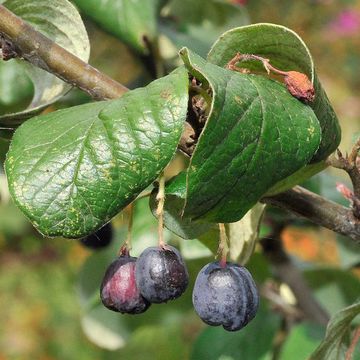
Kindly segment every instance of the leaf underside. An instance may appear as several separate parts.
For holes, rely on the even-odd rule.
[[[7,8],[32,26],[38,31],[86,62],[88,61],[90,52],[90,45],[86,30],[79,14],[74,5],[67,0],[29,0],[25,1],[21,0],[7,0],[2,3]],[[71,85],[67,84],[55,76],[22,60],[15,59],[7,63],[0,64],[4,71],[11,70],[15,65],[10,63],[16,63],[18,75],[19,76],[33,83],[33,90],[31,86],[26,94],[22,95],[24,83],[15,81],[9,85],[14,93],[20,94],[19,99],[19,103],[13,108],[17,110],[23,106],[23,98],[27,99],[33,93],[31,102],[26,109],[12,113],[8,113],[4,106],[4,111],[0,110],[0,125],[6,127],[16,127],[29,117],[33,116],[45,107],[56,101],[71,89]],[[0,84],[0,89],[5,86]]]
[[[142,88],[129,92],[119,99],[113,101],[93,103],[70,108],[30,119],[16,131],[5,163],[9,184],[10,192],[16,203],[39,231],[48,236],[59,236],[74,238],[85,236],[105,224],[155,179],[172,158],[181,135],[187,111],[188,75],[183,67],[173,73]]]

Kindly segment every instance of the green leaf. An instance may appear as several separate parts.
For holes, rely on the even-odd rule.
[[[194,218],[206,217],[207,220],[214,222],[235,222],[242,218],[273,185],[289,176],[309,163],[318,148],[320,141],[320,128],[319,123],[312,109],[294,98],[288,92],[280,83],[257,75],[242,74],[221,68],[206,61],[183,48],[181,55],[190,73],[205,84],[209,84],[213,97],[209,116],[191,159],[187,175],[187,191],[184,215]]]
[[[284,344],[281,350],[281,360],[303,360],[308,358],[311,353],[316,348],[323,337],[326,330],[321,326],[314,324],[305,322],[299,325],[294,326],[291,331]]]
[[[340,265],[344,268],[349,270],[353,267],[357,266],[360,261],[359,250],[359,245],[351,240],[350,238],[339,234],[336,234],[336,242],[339,255]]]
[[[84,315],[81,319],[81,326],[85,334],[93,343],[102,348],[113,351],[124,347],[129,337],[129,331],[124,323],[122,323],[115,314],[111,312],[101,305],[99,305]]]
[[[229,255],[231,260],[244,266],[249,260],[254,251],[256,243],[257,242],[259,233],[261,220],[265,209],[265,204],[257,203],[254,207],[247,212],[242,219],[234,223],[229,223],[227,228],[229,243]]]
[[[186,328],[187,323],[186,319],[182,316],[172,323],[157,325],[150,322],[146,325],[139,327],[133,332],[132,336],[127,345],[121,352],[119,358],[124,359],[128,359],[147,360],[151,358],[158,360],[183,360],[188,358],[189,344],[188,338],[183,336],[186,331],[192,328]],[[162,318],[163,316],[159,311],[158,316]]]
[[[245,7],[230,3],[225,0],[171,0],[163,11],[166,15],[161,27],[161,32],[167,36],[175,45],[179,49],[185,46],[203,56],[206,56],[213,42],[224,32],[236,26],[245,25],[249,24],[249,17]]]
[[[86,30],[79,14],[74,6],[67,0],[30,0],[26,1],[20,0],[6,0],[3,5],[34,27],[38,31],[83,60],[88,61],[90,50],[90,45]],[[6,72],[9,77],[16,68],[17,76],[21,78],[21,81],[17,81],[14,74],[12,78],[12,83],[7,85],[15,95],[6,101],[11,101],[12,107],[8,109],[4,108],[0,110],[0,125],[13,127],[22,123],[25,119],[38,112],[45,107],[56,101],[68,91],[72,87],[55,76],[22,60],[13,60],[7,63],[1,63],[0,72]],[[22,105],[26,107],[29,94],[29,78],[33,84],[34,91],[31,103],[27,106],[25,110],[13,113],[8,113],[8,110],[13,111],[18,110]],[[9,80],[3,78],[0,87],[2,90],[6,85],[2,82]]]
[[[102,27],[128,44],[138,51],[144,53],[148,53],[148,47],[145,38],[151,42],[156,36],[156,13],[158,5],[158,0],[147,0],[145,1],[139,0],[74,0],[74,3],[88,16],[98,23]]]
[[[19,107],[23,108],[30,104],[33,93],[33,88],[32,83],[20,63],[13,59],[6,61],[0,61],[0,116],[6,113],[15,112]]]
[[[352,320],[360,314],[360,301],[340,311],[333,316],[328,325],[326,332],[326,336],[314,353],[310,356],[310,360],[341,360],[345,358],[345,354],[348,346],[348,339]]]
[[[263,360],[268,359],[268,353],[271,348],[274,337],[280,325],[280,320],[279,316],[265,309],[263,304],[259,310],[254,320],[249,323],[245,328],[237,332],[227,332],[221,327],[208,327],[201,333],[195,342],[191,356],[191,360],[217,360],[221,359],[244,360]]]
[[[344,308],[349,304],[354,302],[358,299],[360,292],[360,283],[359,279],[348,271],[346,271],[334,268],[322,268],[318,269],[313,269],[304,271],[304,275],[308,284],[312,289],[315,296],[318,301],[329,314],[334,314]]]
[[[175,151],[182,132],[187,110],[188,77],[184,68],[179,68],[177,71],[142,88],[127,93],[122,98],[107,102],[92,103],[75,107],[36,117],[26,122],[16,131],[7,156],[6,167],[10,191],[16,203],[39,231],[48,236],[62,236],[70,238],[82,237],[101,227],[137,196],[144,189],[151,184],[171,159]]]
[[[309,50],[301,38],[293,31],[283,26],[271,24],[261,23],[233,29],[222,35],[213,46],[208,55],[208,61],[222,67],[226,65],[235,55],[237,52],[244,53],[256,54],[270,59],[272,65],[284,71],[293,70],[302,72],[308,75],[314,84],[316,97],[314,103],[311,105],[321,125],[322,137],[320,146],[313,160],[315,162],[324,159],[332,153],[339,145],[341,133],[336,115],[328,100],[327,96],[320,83],[314,68],[314,64]],[[258,62],[252,62],[241,65],[252,69],[263,70]]]

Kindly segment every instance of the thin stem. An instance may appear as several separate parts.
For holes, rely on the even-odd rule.
[[[296,298],[299,306],[305,316],[321,324],[326,325],[329,320],[329,316],[325,310],[320,305],[314,297],[300,270],[294,265],[291,259],[285,251],[280,238],[282,232],[285,227],[285,223],[275,224],[272,235],[271,236],[261,239],[260,244],[261,244],[265,255],[273,265],[274,271],[279,279],[290,287]]]
[[[220,264],[222,268],[226,267],[227,257],[229,250],[227,239],[225,224],[223,223],[219,223],[219,230],[220,236],[218,250],[218,254],[220,257]]]
[[[242,54],[238,53],[227,63],[227,68],[234,71],[238,71],[242,72],[243,70],[242,69],[237,67],[236,64],[241,61],[257,60],[262,62],[263,65],[268,74],[272,71],[277,74],[287,76],[288,74],[289,73],[276,68],[270,64],[270,60],[257,55],[251,54]]]
[[[164,214],[165,192],[165,178],[163,173],[162,172],[159,178],[159,185],[158,192],[156,198],[157,202],[158,200],[158,205],[156,210],[156,214],[158,218],[158,246],[164,248],[166,244],[164,238],[164,233],[163,229],[164,225]]]
[[[360,158],[359,154],[360,148],[360,137],[356,142],[351,151],[350,155],[343,156],[342,152],[337,148],[337,157],[330,157],[327,161],[328,165],[330,165],[336,168],[341,169],[347,172],[351,180],[353,187],[353,193],[351,201],[354,214],[360,220]]]
[[[346,360],[351,360],[357,344],[359,342],[360,338],[360,327],[357,327],[357,328],[354,333],[350,346],[346,353]]]
[[[136,197],[135,201],[148,197],[152,194],[152,191],[146,191],[144,192],[139,194],[137,198]]]
[[[129,256],[129,254],[132,248],[132,235],[133,219],[135,203],[136,202],[132,202],[128,207],[128,226],[126,239],[120,248],[118,254],[120,256],[125,256],[125,255]]]
[[[53,74],[72,85],[77,87],[89,94],[93,98],[97,100],[112,99],[122,96],[129,89],[99,71],[66,50],[36,30],[2,5],[0,5],[0,33],[8,42],[12,44],[18,55],[32,64],[45,70]]]

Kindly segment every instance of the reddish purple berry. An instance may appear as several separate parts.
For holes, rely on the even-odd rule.
[[[138,314],[146,311],[150,304],[140,293],[135,280],[136,258],[124,255],[126,256],[121,256],[112,262],[106,271],[104,278],[102,282],[100,291],[101,299],[104,305],[111,310],[118,312],[132,314]]]

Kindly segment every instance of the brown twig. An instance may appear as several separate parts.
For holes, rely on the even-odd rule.
[[[358,328],[354,331],[354,334],[349,348],[346,353],[346,360],[351,360],[357,344],[360,339],[360,327],[356,327]]]
[[[97,100],[112,99],[119,97],[129,90],[124,86],[99,71],[58,45],[25,22],[0,4],[0,34],[17,55],[34,65],[43,69],[55,75],[68,83],[79,88],[87,93],[93,98]]]
[[[328,164],[336,168],[341,169],[347,172],[351,180],[353,187],[353,193],[351,197],[351,203],[355,217],[360,218],[360,158],[359,154],[360,150],[360,137],[356,142],[352,149],[351,153],[344,156],[341,151],[337,148],[337,157],[332,157],[327,160]]]
[[[285,224],[281,223],[279,224],[275,224],[271,236],[261,239],[261,244],[265,255],[273,266],[275,274],[279,279],[290,287],[296,298],[298,305],[306,317],[320,324],[325,325],[327,324],[330,318],[326,311],[322,308],[314,297],[301,272],[293,263],[291,259],[283,248],[280,237],[282,232],[285,227]]]
[[[360,220],[355,217],[352,210],[324,198],[299,186],[295,186],[295,187],[282,193],[269,197],[263,198],[262,202],[279,207],[306,218],[312,222],[336,232],[347,236],[354,240],[360,244]]]

